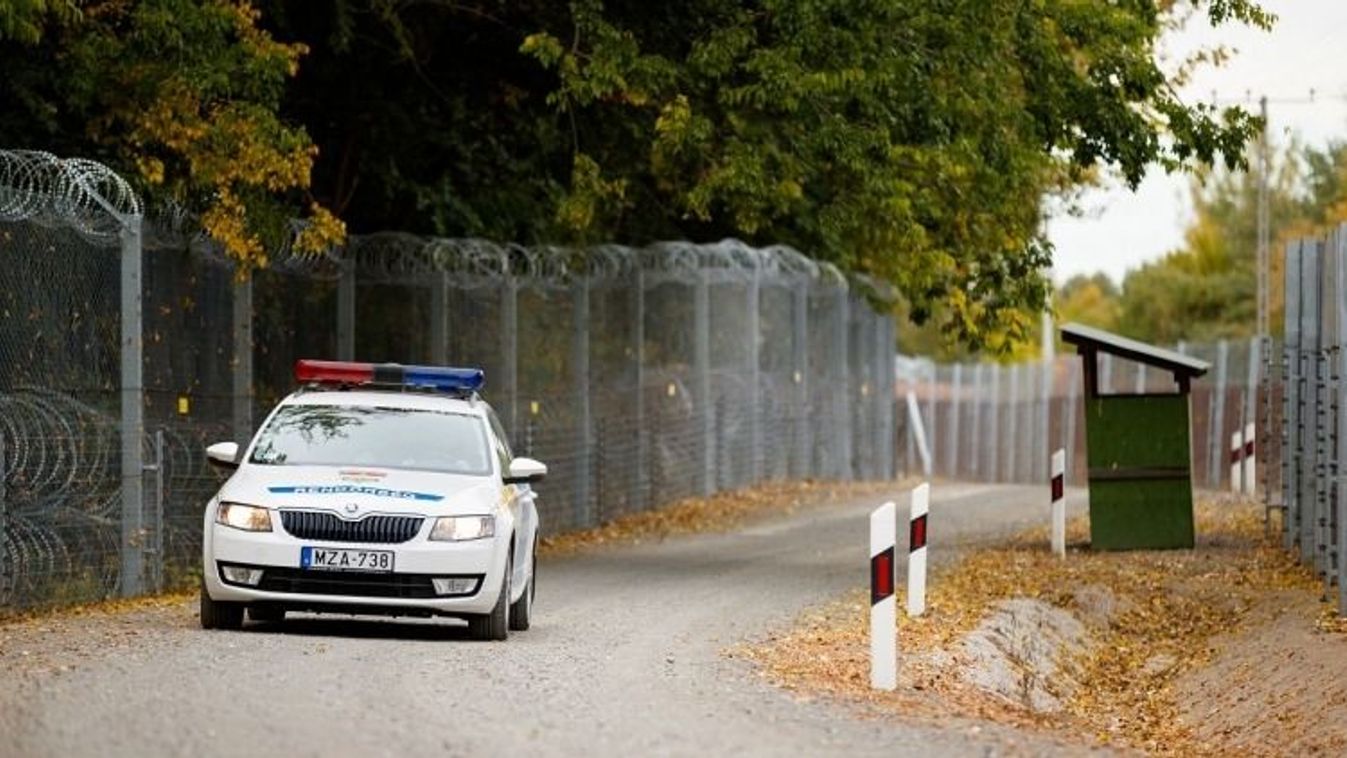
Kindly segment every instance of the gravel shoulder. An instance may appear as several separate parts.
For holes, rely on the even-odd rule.
[[[1215,639],[1212,664],[1182,677],[1177,683],[1178,719],[1190,728],[1195,738],[1213,751],[1249,755],[1347,755],[1347,631],[1324,619],[1326,608],[1313,593],[1296,588],[1265,593],[1253,604],[1246,627]]]
[[[544,558],[540,563],[539,616],[534,628],[503,643],[473,643],[454,621],[378,621],[307,615],[281,625],[251,625],[238,633],[199,631],[193,601],[179,596],[127,609],[50,615],[0,626],[0,756],[298,755],[612,755],[651,752],[661,755],[728,754],[968,755],[1071,752],[1050,738],[970,719],[940,724],[865,716],[846,706],[804,701],[763,682],[750,664],[724,655],[724,651],[792,621],[802,610],[866,582],[867,516],[880,497],[763,517],[736,531]],[[1047,516],[1043,487],[936,486],[930,525],[933,559],[939,564],[963,550],[1021,530]]]

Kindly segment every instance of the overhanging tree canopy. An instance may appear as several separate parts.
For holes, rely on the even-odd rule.
[[[1023,332],[1025,311],[1041,307],[1048,291],[1039,273],[1051,256],[1040,236],[1040,200],[1110,165],[1135,183],[1148,164],[1238,159],[1254,124],[1246,112],[1182,104],[1154,60],[1157,41],[1183,5],[1164,0],[1089,3],[1065,0],[707,0],[658,4],[630,0],[413,2],[409,0],[265,0],[254,10],[240,0],[88,2],[76,17],[43,0],[0,0],[0,96],[19,105],[0,121],[0,142],[51,145],[114,159],[162,191],[217,210],[216,236],[264,230],[296,203],[332,208],[357,230],[388,228],[544,242],[740,237],[754,243],[782,242],[899,286],[917,319],[936,314],[952,334],[971,342],[995,343]],[[1269,23],[1250,0],[1195,0],[1210,22]],[[248,147],[277,157],[275,172],[243,175],[214,159]],[[167,127],[149,129],[133,115],[162,113]],[[239,244],[235,254],[256,259],[257,246]]]

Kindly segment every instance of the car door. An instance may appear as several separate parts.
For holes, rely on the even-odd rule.
[[[534,492],[529,484],[506,485],[510,499],[509,506],[516,522],[514,548],[516,557],[513,578],[516,587],[521,587],[530,575],[534,541],[538,526],[538,521]],[[492,432],[494,452],[499,457],[502,477],[507,475],[513,456],[503,425],[494,410],[487,406],[487,416]]]

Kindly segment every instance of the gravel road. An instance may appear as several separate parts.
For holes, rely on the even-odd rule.
[[[0,756],[189,756],[652,755],[976,755],[1073,753],[1080,750],[1038,737],[968,720],[937,726],[870,719],[841,706],[802,702],[760,680],[747,664],[724,656],[725,649],[788,624],[802,609],[867,582],[867,502],[824,506],[768,518],[734,533],[683,538],[542,561],[535,628],[503,643],[470,643],[456,622],[374,621],[304,615],[280,625],[250,625],[241,632],[205,632],[196,627],[194,604],[179,602],[115,613],[60,614],[0,627]],[[942,485],[934,490],[929,537],[933,559],[1047,518],[1045,488]]]

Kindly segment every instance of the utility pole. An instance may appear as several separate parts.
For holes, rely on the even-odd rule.
[[[1258,382],[1262,397],[1261,417],[1257,424],[1255,449],[1260,453],[1267,449],[1266,444],[1272,433],[1272,389],[1271,380],[1272,358],[1269,305],[1270,277],[1270,212],[1269,203],[1270,163],[1268,131],[1268,99],[1265,95],[1260,98],[1260,114],[1262,122],[1258,146],[1259,164],[1257,207],[1257,247],[1256,252],[1257,304],[1256,331],[1259,363],[1261,363]],[[1273,508],[1269,469],[1266,468],[1262,477],[1265,531],[1271,529],[1271,513]],[[1255,356],[1250,356],[1251,364]]]
[[[1269,252],[1270,216],[1269,199],[1270,163],[1268,133],[1268,98],[1264,95],[1260,100],[1260,112],[1262,124],[1259,142],[1259,178],[1257,202],[1257,322],[1256,326],[1259,337],[1264,338],[1270,334],[1269,321]]]

